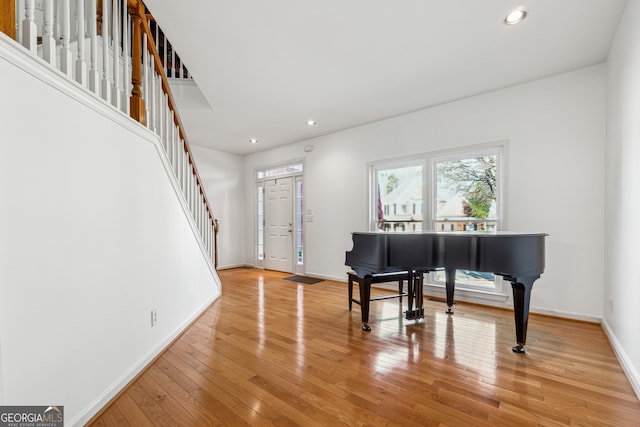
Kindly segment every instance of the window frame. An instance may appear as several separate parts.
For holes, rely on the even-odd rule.
[[[422,230],[435,230],[437,221],[436,212],[437,183],[436,176],[437,170],[436,165],[441,162],[492,155],[496,155],[497,180],[496,207],[496,230],[504,230],[506,226],[506,187],[508,140],[425,153],[399,158],[381,160],[369,163],[369,211],[368,222],[372,230],[377,230],[377,186],[378,172],[382,170],[423,165],[423,215]],[[494,287],[490,289],[468,283],[456,282],[456,298],[461,300],[504,303],[510,298],[508,294],[508,287],[501,276],[494,276]],[[445,285],[443,281],[437,280],[435,272],[425,276],[425,285],[429,288],[428,292],[439,297],[445,297]]]

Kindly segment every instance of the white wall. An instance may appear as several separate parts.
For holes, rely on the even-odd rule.
[[[0,246],[0,405],[64,405],[66,425],[82,425],[182,330],[193,318],[221,294],[219,279],[204,255],[158,151],[157,138],[125,116],[96,101],[76,84],[53,74],[0,33]],[[157,326],[151,327],[150,312],[157,309]]]
[[[561,314],[579,318],[599,319],[602,315],[604,188],[605,94],[605,65],[600,65],[427,109],[272,150],[247,156],[244,176],[251,177],[255,167],[277,163],[290,159],[305,158],[305,208],[313,210],[314,221],[306,224],[306,274],[345,280],[344,252],[352,248],[350,232],[367,229],[368,195],[367,162],[502,140],[509,140],[506,204],[509,230],[547,232],[546,271],[536,283],[532,295],[532,311]],[[248,262],[252,262],[254,249],[253,204],[253,182],[246,182],[247,228],[246,255]],[[314,145],[313,152],[304,153],[304,145]]]
[[[639,262],[640,220],[638,216],[640,209],[640,28],[637,23],[640,19],[640,1],[629,1],[619,27],[608,58],[607,77],[607,115],[606,184],[606,227],[605,266],[606,276],[602,301],[605,324],[620,349],[619,353],[629,374],[634,380],[635,392],[640,396],[640,342],[638,330],[640,323],[640,279],[637,268]]]
[[[226,268],[245,265],[244,243],[246,234],[244,224],[244,198],[243,157],[210,149],[192,144],[191,149],[195,159],[199,174],[201,178],[214,215],[219,223],[218,246],[218,268]]]

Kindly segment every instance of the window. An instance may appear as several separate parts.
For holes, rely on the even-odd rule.
[[[303,232],[304,228],[303,225],[304,221],[303,200],[303,181],[301,176],[297,176],[295,184],[295,206],[296,236],[295,243],[296,257],[295,257],[297,265],[303,265]]]
[[[440,231],[498,231],[498,166],[500,162],[499,150],[489,149],[476,152],[464,152],[442,157],[432,158],[432,168],[434,191],[432,229]],[[456,289],[468,289],[492,292],[500,291],[501,281],[496,279],[492,273],[456,270]],[[432,281],[443,284],[445,280],[444,272],[432,273]]]
[[[379,162],[372,165],[371,228],[392,232],[428,230],[443,231],[468,231],[489,232],[499,230],[502,222],[501,211],[501,181],[504,144],[493,144],[446,152],[416,156],[409,160],[396,160]],[[456,291],[461,290],[504,295],[502,280],[490,273],[466,271],[456,271]],[[429,277],[429,283],[439,287],[444,286],[444,272],[434,272]]]
[[[268,169],[260,170],[256,171],[256,179],[261,180],[267,178],[277,177],[282,176],[299,174],[303,172],[303,165],[301,162],[299,163],[284,165]]]
[[[257,187],[257,253],[257,257],[259,261],[264,259],[264,196],[264,185],[260,182]]]
[[[385,167],[375,168],[376,195],[378,206],[375,217],[372,222],[375,228],[379,228],[388,231],[400,231],[421,230],[423,222],[422,210],[423,192],[423,174],[424,166],[422,162],[416,164],[399,165],[394,167]],[[412,212],[408,213],[408,206],[413,206]]]

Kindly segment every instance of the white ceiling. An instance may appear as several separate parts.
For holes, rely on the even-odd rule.
[[[247,154],[302,140],[470,96],[603,62],[606,58],[626,0],[392,0],[193,0],[186,2],[171,0],[147,0],[147,5],[194,77],[205,98],[189,102],[188,91],[175,95],[190,143],[236,154]],[[525,6],[530,14],[523,23],[512,27],[503,24],[504,15],[517,6]],[[312,127],[304,124],[310,117],[319,123]],[[249,138],[258,138],[259,144],[249,144]]]

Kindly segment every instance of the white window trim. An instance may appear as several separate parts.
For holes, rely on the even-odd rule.
[[[369,163],[368,168],[369,195],[370,201],[367,221],[375,230],[377,213],[377,193],[376,182],[377,172],[381,170],[411,166],[423,165],[423,201],[423,230],[434,230],[435,208],[433,198],[436,193],[435,164],[443,161],[497,154],[498,158],[498,191],[496,199],[498,204],[497,221],[496,226],[499,231],[507,228],[506,203],[505,196],[507,191],[506,187],[508,144],[507,140],[493,142],[430,152],[397,158],[381,160]],[[502,305],[508,302],[510,298],[510,285],[500,276],[495,276],[495,288],[488,290],[464,284],[456,284],[455,295],[455,300]],[[430,273],[425,278],[426,295],[430,295],[442,298],[446,296],[444,283],[434,280],[434,274]]]

